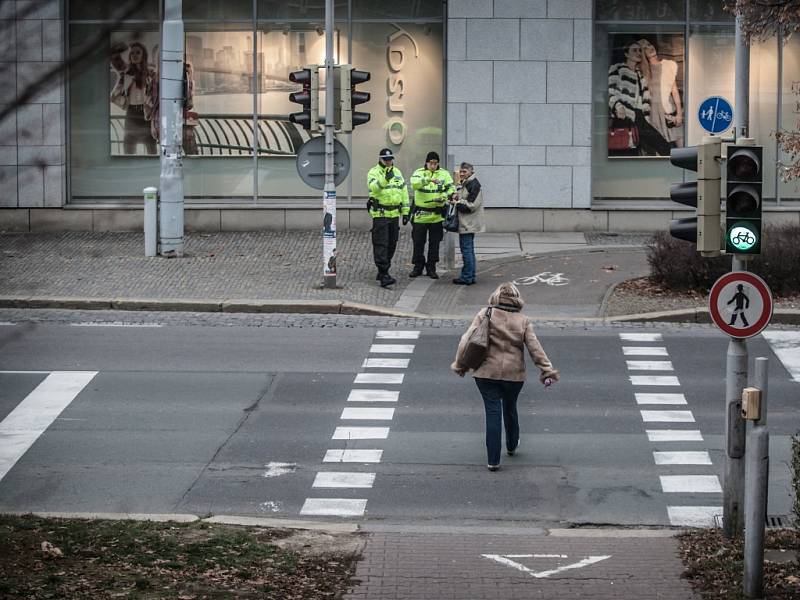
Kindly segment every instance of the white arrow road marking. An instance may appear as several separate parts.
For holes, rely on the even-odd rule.
[[[567,570],[581,568],[611,558],[611,555],[607,555],[589,556],[575,563],[562,566],[549,570],[537,572],[511,559],[512,558],[554,558],[563,559],[568,558],[568,555],[556,554],[510,554],[506,555],[492,554],[482,554],[481,556],[488,559],[493,560],[501,564],[508,566],[537,578],[545,578],[550,576]]]
[[[61,413],[88,384],[98,372],[57,371],[49,374],[0,424],[0,482],[14,465]]]
[[[788,331],[767,331],[762,333],[763,337],[768,341],[773,351],[790,374],[794,381],[800,382],[800,332]]]

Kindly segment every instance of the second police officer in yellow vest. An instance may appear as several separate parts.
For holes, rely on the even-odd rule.
[[[380,151],[378,164],[371,168],[367,176],[369,195],[367,206],[373,221],[371,229],[374,261],[378,270],[376,278],[382,287],[387,287],[397,282],[389,273],[398,240],[399,234],[398,218],[402,215],[404,225],[408,222],[409,208],[409,200],[408,191],[401,172],[393,163],[394,155],[390,149],[385,148]]]
[[[455,190],[452,177],[448,171],[439,167],[439,155],[433,151],[428,153],[424,167],[417,169],[411,177],[410,182],[414,192],[414,199],[411,218],[412,226],[413,253],[412,257],[413,269],[409,274],[410,278],[420,276],[424,269],[429,277],[437,279],[436,265],[439,260],[439,245],[444,236],[443,223],[447,202]],[[426,260],[425,253],[426,239],[428,244],[428,254]]]

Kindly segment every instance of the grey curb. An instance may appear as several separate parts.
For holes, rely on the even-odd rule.
[[[382,316],[404,318],[464,320],[461,315],[432,315],[346,301],[282,300],[187,300],[183,299],[89,298],[32,296],[26,297],[0,296],[0,309],[43,309],[154,311],[169,311],[227,313],[319,314]],[[709,324],[711,320],[706,306],[687,309],[578,319],[570,319],[589,323],[652,322]],[[774,324],[800,325],[800,309],[776,309],[770,322]],[[553,318],[539,316],[536,321],[564,321],[563,317]]]

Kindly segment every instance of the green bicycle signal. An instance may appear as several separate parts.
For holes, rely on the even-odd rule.
[[[728,243],[737,250],[741,252],[746,252],[751,250],[757,246],[759,233],[747,223],[737,223],[728,229]]]

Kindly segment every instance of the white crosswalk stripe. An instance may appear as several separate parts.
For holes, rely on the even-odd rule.
[[[395,410],[394,408],[372,408],[350,407],[344,408],[340,418],[342,420],[392,420]]]
[[[635,396],[637,404],[642,405],[686,405],[686,399],[683,393],[636,393]]]
[[[793,381],[800,382],[800,332],[796,331],[766,331],[761,334],[769,343],[773,351],[789,373]]]
[[[355,389],[350,391],[347,401],[350,402],[397,402],[399,397],[399,391],[376,389]]]
[[[670,475],[668,476],[660,476],[661,483],[663,492],[668,493],[721,493],[722,491],[719,479],[716,475]]]
[[[312,486],[314,488],[372,488],[375,478],[375,473],[347,472],[318,472]]]
[[[367,499],[320,498],[307,498],[299,514],[313,516],[331,516],[348,517],[363,516],[366,509]]]
[[[323,459],[323,462],[360,463],[380,463],[382,456],[383,449],[328,449]]]
[[[673,367],[671,361],[648,361],[629,360],[626,361],[628,370],[640,370],[663,371],[672,371]]]

